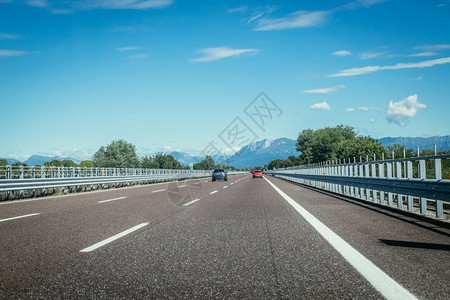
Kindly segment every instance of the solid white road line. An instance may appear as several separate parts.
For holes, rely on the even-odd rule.
[[[181,185],[177,187],[180,187],[178,188],[186,187],[186,185]]]
[[[143,223],[139,225],[138,225],[120,233],[113,236],[100,242],[95,244],[80,251],[81,252],[90,252],[99,248],[120,238],[137,230],[148,225],[150,223]]]
[[[340,237],[291,198],[271,182],[264,177],[265,180],[308,222],[320,234],[363,276],[367,279],[369,283],[383,295],[387,299],[415,299],[417,298],[413,295],[385,273]]]
[[[183,204],[184,207],[188,206],[195,203],[196,202],[200,200],[201,199],[197,199],[193,200],[187,203]]]
[[[40,213],[35,213],[31,214],[25,215],[13,217],[5,219],[1,219],[0,222],[3,222],[17,219],[29,217],[33,216],[40,215]]]
[[[159,189],[161,190],[156,190],[151,192],[151,193],[155,193],[164,191],[167,189]]]
[[[98,201],[98,203],[103,203],[113,201],[125,199],[128,197],[124,196],[122,197],[120,197],[106,200]]]
[[[218,190],[216,190],[212,192],[209,194],[214,194],[218,192]]]

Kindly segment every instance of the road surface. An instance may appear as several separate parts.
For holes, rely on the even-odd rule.
[[[64,298],[97,299],[141,298],[204,299],[396,299],[450,299],[450,230],[445,228],[358,201],[319,192],[276,178],[253,179],[250,174],[230,176],[228,181],[212,182],[210,178],[90,192],[61,196],[0,203],[0,299],[60,299]]]

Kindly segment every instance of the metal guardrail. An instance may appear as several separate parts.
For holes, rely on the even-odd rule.
[[[418,202],[418,210],[420,214],[427,216],[429,207],[436,211],[435,216],[440,219],[444,218],[444,203],[450,204],[450,180],[442,179],[442,160],[449,159],[450,155],[443,155],[439,156],[421,157],[392,160],[369,161],[356,163],[338,164],[322,164],[314,166],[293,167],[288,169],[265,171],[265,173],[271,175],[332,192],[392,206],[396,203],[398,209],[404,209],[405,204],[408,211],[414,212],[414,201]],[[427,164],[433,168],[433,178],[427,178]]]
[[[9,198],[13,192],[19,191],[17,197],[22,198],[25,191],[30,191],[33,196],[38,190],[42,196],[46,194],[49,188],[53,193],[55,188],[69,188],[70,190],[90,187],[91,190],[96,185],[105,185],[129,183],[145,183],[206,177],[211,176],[211,170],[181,170],[159,169],[141,169],[119,168],[91,168],[69,167],[22,166],[0,166],[0,193],[3,193],[5,198]],[[228,173],[232,175],[233,171]]]

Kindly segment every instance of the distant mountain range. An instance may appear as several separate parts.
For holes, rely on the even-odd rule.
[[[237,168],[242,168],[258,166],[263,166],[276,159],[285,159],[292,155],[297,156],[301,153],[296,151],[296,140],[285,138],[281,138],[274,140],[265,140],[258,141],[243,147],[236,153],[229,157],[217,156],[212,157],[216,163],[225,162],[229,165],[233,166]],[[438,151],[443,151],[450,150],[450,135],[446,136],[436,136],[425,138],[415,137],[387,137],[379,139],[383,146],[398,144],[403,145],[408,149],[416,149],[418,146],[420,150],[429,149],[433,149],[436,143]],[[54,159],[67,160],[71,160],[76,163],[80,163],[80,159],[68,157],[33,155],[24,162],[28,165],[42,165],[46,162]],[[170,152],[170,154],[183,165],[188,165],[191,163],[197,163],[203,160],[205,157],[192,155],[182,152]],[[15,159],[7,158],[9,165],[19,161]]]
[[[229,165],[239,168],[258,166],[263,166],[271,161],[275,159],[285,159],[292,155],[297,156],[301,153],[296,151],[296,141],[286,138],[281,138],[274,140],[268,140],[266,139],[258,141],[243,147],[237,152],[230,157],[218,156],[213,156],[213,158],[216,163],[225,162]],[[201,156],[194,156],[181,152],[171,152],[170,154],[182,164],[187,165],[190,163],[197,163],[205,158]]]
[[[417,137],[386,137],[379,139],[383,146],[391,146],[397,144],[404,145],[406,149],[416,149],[418,146],[420,151],[422,150],[429,149],[434,150],[434,145],[436,144],[437,151],[443,151],[450,150],[450,135],[445,136],[434,136],[425,138]]]
[[[28,165],[31,166],[40,165],[44,165],[44,163],[55,159],[64,160],[70,160],[78,164],[82,161],[79,159],[74,158],[70,157],[66,157],[52,156],[53,157],[48,156],[36,155],[32,155],[24,162]],[[16,162],[20,162],[19,160],[8,158],[6,158],[6,159],[10,165],[14,164]]]

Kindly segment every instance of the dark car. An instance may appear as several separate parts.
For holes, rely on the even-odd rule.
[[[227,171],[225,169],[221,168],[217,168],[213,170],[212,175],[212,181],[223,179],[225,181],[227,181],[228,180],[227,175]]]
[[[261,170],[254,170],[253,173],[253,178],[260,177],[258,178],[263,178],[263,174]]]

